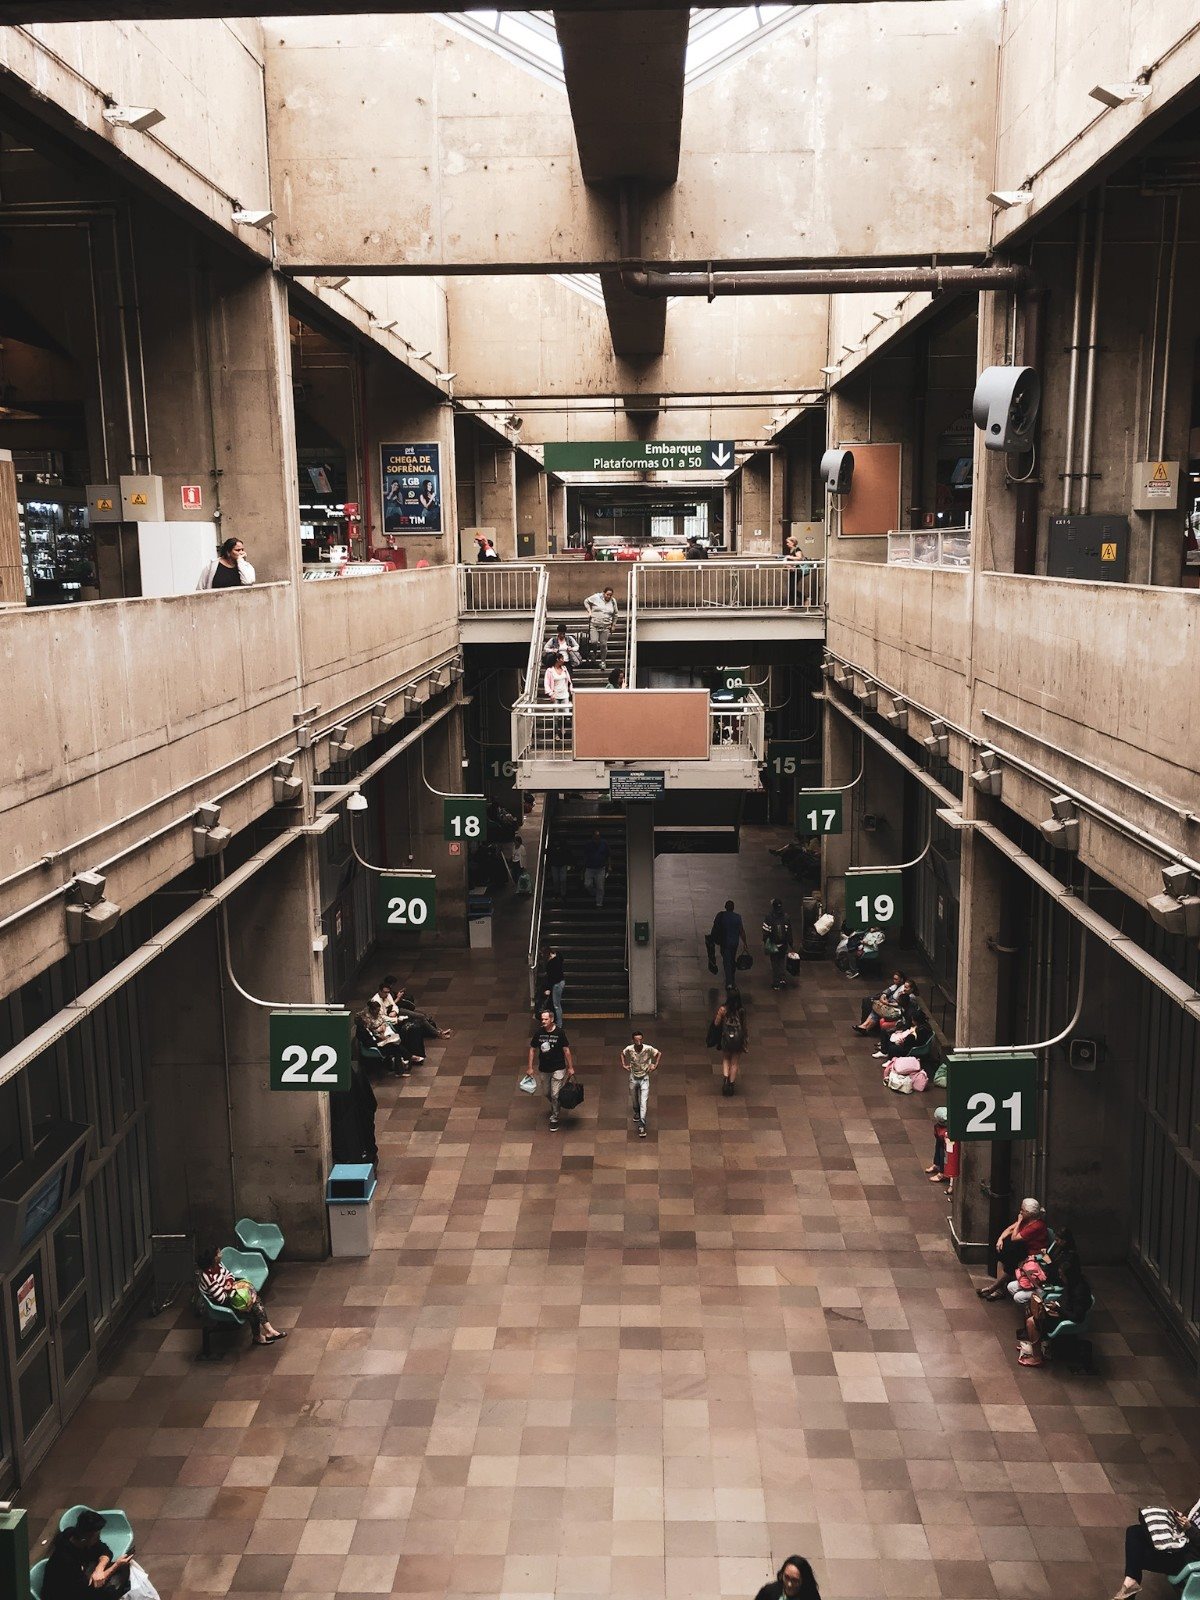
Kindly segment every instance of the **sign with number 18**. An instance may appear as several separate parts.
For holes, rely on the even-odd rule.
[[[481,796],[450,796],[443,799],[444,840],[448,841],[483,842],[486,836],[485,799]]]

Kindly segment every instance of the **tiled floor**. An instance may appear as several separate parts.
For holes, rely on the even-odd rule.
[[[510,911],[495,952],[420,960],[409,980],[455,1035],[409,1083],[381,1086],[381,1198],[376,1252],[368,1261],[281,1266],[269,1287],[271,1314],[292,1333],[284,1345],[196,1365],[197,1334],[186,1317],[140,1321],[28,1490],[38,1526],[73,1500],[125,1507],[164,1600],[223,1594],[351,1599],[378,1594],[702,1600],[751,1596],[787,1553],[808,1554],[827,1598],[1109,1596],[1120,1577],[1121,1530],[1140,1503],[1196,1496],[1199,1398],[1132,1283],[1120,1272],[1099,1272],[1101,1378],[1016,1367],[1011,1308],[981,1304],[947,1244],[944,1197],[924,1180],[933,1094],[904,1100],[883,1090],[869,1047],[847,1031],[863,988],[821,965],[781,997],[771,993],[761,957],[750,977],[751,1046],[737,1098],[724,1100],[703,1038],[711,995],[699,937],[727,892],[735,894],[753,932],[771,893],[797,887],[766,853],[764,830],[746,830],[742,858],[664,858],[659,864],[661,1019],[646,1030],[665,1051],[646,1143],[631,1137],[616,1059],[624,1024],[582,1024],[571,1031],[588,1098],[558,1135],[546,1130],[543,1105],[516,1092],[526,1038],[522,929]]]

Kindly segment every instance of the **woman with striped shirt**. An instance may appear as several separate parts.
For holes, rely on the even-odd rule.
[[[249,1317],[254,1330],[253,1342],[257,1345],[269,1344],[286,1337],[286,1333],[274,1328],[268,1318],[266,1309],[256,1291],[244,1280],[237,1280],[223,1264],[219,1247],[213,1246],[201,1250],[197,1258],[199,1273],[199,1285],[203,1294],[215,1304],[223,1306]]]

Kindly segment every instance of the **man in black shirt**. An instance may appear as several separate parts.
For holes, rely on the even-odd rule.
[[[540,1016],[540,1027],[529,1040],[528,1069],[531,1073],[536,1069],[545,1075],[547,1097],[550,1102],[549,1126],[552,1130],[559,1127],[559,1095],[563,1082],[574,1075],[573,1059],[567,1035],[556,1023],[552,1010],[544,1009]]]
[[[86,1510],[80,1513],[74,1525],[55,1536],[48,1562],[43,1574],[42,1593],[46,1600],[82,1600],[86,1597],[113,1597],[125,1595],[130,1587],[130,1558],[126,1556],[113,1560],[111,1547],[101,1541],[100,1534],[105,1525],[102,1517],[94,1511]]]

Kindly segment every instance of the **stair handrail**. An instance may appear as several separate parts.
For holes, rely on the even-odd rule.
[[[538,695],[540,665],[548,605],[549,573],[547,566],[543,564],[538,569],[539,574],[533,614],[532,634],[526,670],[522,700],[528,702],[536,702]]]
[[[537,971],[541,944],[542,913],[545,891],[549,844],[552,832],[551,823],[557,800],[556,794],[549,792],[544,795],[540,830],[536,848],[528,959],[529,1000],[531,1009],[536,1000]]]
[[[637,688],[637,655],[636,632],[638,604],[638,564],[631,564],[628,586],[625,681],[628,688]]]

